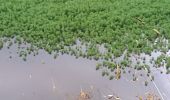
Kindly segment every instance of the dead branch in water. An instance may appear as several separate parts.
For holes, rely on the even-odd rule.
[[[78,97],[78,100],[90,100],[91,99],[90,94],[86,92],[81,89],[80,93]]]
[[[161,100],[159,97],[153,94],[148,93],[146,96],[146,98],[145,98],[141,96],[137,96],[138,99],[141,100]]]
[[[119,65],[117,65],[116,74],[116,78],[117,80],[120,79],[121,75],[121,71]]]

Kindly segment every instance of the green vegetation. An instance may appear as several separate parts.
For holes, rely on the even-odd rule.
[[[94,57],[94,56],[96,57],[96,59],[99,59],[97,57],[99,53],[99,50],[98,49],[96,49],[97,47],[95,47],[95,45],[90,45],[90,47],[88,48],[88,50],[87,50],[87,57]],[[96,55],[96,56],[95,56]]]
[[[27,49],[27,53],[21,51],[20,55],[25,61],[27,55],[34,51],[33,55],[38,55],[37,48],[46,50],[50,55],[55,51],[54,58],[57,58],[59,52],[62,54],[68,54],[76,56],[76,58],[81,57],[85,58],[98,60],[102,59],[103,63],[99,67],[99,65],[96,66],[96,70],[100,69],[103,65],[113,72],[116,66],[114,62],[114,58],[120,57],[126,51],[127,56],[133,53],[137,54],[144,53],[151,55],[151,53],[154,49],[159,50],[166,53],[170,47],[170,46],[165,40],[170,40],[170,1],[168,0],[101,0],[0,0],[0,37],[4,37],[15,38],[15,43],[20,44],[25,41],[31,44],[31,47]],[[120,67],[123,68],[129,66],[131,62],[126,58],[121,61]],[[85,52],[82,52],[81,47],[71,48],[76,45],[78,39],[86,48]],[[103,44],[106,50],[104,54],[100,53],[99,46]],[[144,65],[140,65],[141,62],[137,62],[136,69],[141,69],[147,66]],[[161,65],[162,57],[161,57],[156,60],[156,64]],[[170,61],[168,58],[166,67],[169,68],[170,66]],[[0,41],[0,50],[3,46],[3,42]],[[108,75],[106,72],[102,72],[102,75]],[[143,59],[143,63],[145,63],[145,59]],[[9,46],[13,44],[10,42]],[[37,47],[36,49],[33,47]]]
[[[158,67],[163,66],[165,65],[163,64],[165,64],[167,71],[167,73],[169,73],[170,67],[170,57],[164,54],[160,55],[156,60],[155,63]]]
[[[27,53],[26,51],[21,51],[19,54],[19,56],[24,60],[22,61],[26,61]]]
[[[60,49],[61,50],[62,46],[67,46],[74,45],[77,38],[83,41],[89,42],[93,44],[102,44],[104,43],[108,45],[107,48],[117,57],[121,55],[126,48],[130,52],[142,52],[149,53],[154,49],[150,46],[157,37],[163,36],[168,39],[170,38],[169,31],[170,33],[169,23],[169,19],[170,15],[168,6],[170,6],[170,1],[166,0],[162,1],[144,0],[136,0],[138,1],[130,0],[102,0],[104,1],[98,0],[40,0],[23,0],[11,0],[13,1],[2,0],[0,6],[0,16],[1,22],[0,31],[0,36],[14,37],[15,36],[21,37],[28,42],[33,44],[39,47],[39,48],[43,48],[49,52]],[[94,56],[97,54],[96,50],[97,50],[96,46],[88,50],[88,56]],[[58,45],[58,47],[55,46]]]
[[[0,49],[4,48],[3,47],[3,43],[0,39]]]
[[[170,57],[167,57],[166,62],[166,69],[169,69],[170,67]]]
[[[107,61],[103,61],[103,66],[108,68],[109,69],[115,69],[116,66],[115,63]]]
[[[161,66],[163,61],[166,60],[168,60],[164,54],[161,55],[156,59],[155,64],[159,65],[157,66],[160,67]]]
[[[99,63],[96,65],[96,70],[99,70],[102,65],[103,64]]]
[[[129,61],[125,60],[121,62],[121,65],[125,67],[127,67],[129,63]]]

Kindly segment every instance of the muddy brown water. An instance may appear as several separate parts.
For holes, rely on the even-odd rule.
[[[146,96],[147,93],[152,93],[158,96],[164,100],[170,100],[170,76],[165,74],[161,74],[157,69],[152,69],[155,70],[153,74],[155,78],[154,82],[149,82],[148,86],[144,86],[144,81],[148,79],[145,72],[141,71],[135,72],[133,69],[127,68],[126,71],[131,70],[130,75],[128,72],[122,75],[121,80],[109,80],[107,76],[103,77],[102,78],[101,71],[95,71],[97,61],[82,58],[76,59],[75,57],[68,55],[59,55],[56,60],[50,55],[46,52],[42,50],[39,50],[39,55],[35,56],[29,54],[26,61],[22,60],[17,53],[17,48],[14,44],[10,49],[7,49],[6,46],[0,51],[0,100],[77,100],[79,94],[81,90],[88,91],[92,97],[91,100],[107,100],[106,95],[114,95],[119,97],[123,100],[138,100],[137,96]],[[143,77],[139,77],[135,82],[132,79],[132,72],[139,76],[141,72],[144,74]],[[10,55],[13,58],[9,58]]]

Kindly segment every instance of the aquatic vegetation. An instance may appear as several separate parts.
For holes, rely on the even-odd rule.
[[[169,69],[170,67],[170,57],[167,57],[166,60],[166,69]]]
[[[20,51],[19,53],[19,57],[20,57],[24,60],[22,61],[26,61],[27,56],[27,52],[25,51]]]
[[[166,54],[168,52],[168,48],[164,47],[161,49],[161,53],[162,52]]]
[[[112,74],[109,78],[109,80],[113,80],[114,76]]]
[[[162,1],[144,0],[100,0],[40,0],[1,0],[0,7],[0,37],[15,38],[14,42],[20,45],[27,42],[31,44],[31,47],[27,49],[27,52],[23,51],[19,52],[20,57],[22,57],[25,61],[27,54],[33,53],[34,56],[38,54],[37,49],[42,49],[46,51],[50,54],[57,52],[54,56],[55,60],[60,52],[63,56],[63,54],[69,54],[74,56],[77,58],[81,57],[90,59],[99,60],[103,60],[102,64],[96,66],[96,70],[103,69],[100,67],[105,67],[112,72],[116,69],[116,78],[120,79],[121,69],[132,65],[129,60],[130,54],[138,54],[144,53],[151,56],[151,52],[155,49],[166,53],[170,47],[166,40],[170,40],[170,22],[169,18],[170,16],[168,7],[170,6],[170,1],[166,0]],[[166,68],[169,69],[170,67],[170,59],[163,56],[159,56],[155,61],[156,65],[161,66],[163,61],[166,60]],[[146,69],[149,74],[150,70],[148,66],[142,63],[142,61],[137,61],[137,65],[135,67],[137,70]],[[120,67],[116,66],[114,59],[122,56],[126,52],[125,57],[120,63]],[[104,45],[106,51],[103,55],[98,48],[102,45]],[[82,43],[80,44],[85,46],[85,52],[83,52],[82,47],[77,46],[77,39]],[[101,73],[104,76],[110,74],[105,71]],[[3,47],[3,43],[4,42],[0,41],[0,49]],[[143,58],[143,63],[146,63],[145,58]],[[10,42],[9,46],[13,44]],[[77,47],[72,48],[73,46]]]
[[[170,69],[167,69],[166,74],[170,74]]]
[[[137,64],[140,64],[140,61],[138,59]]]
[[[146,63],[145,59],[144,61],[143,59],[143,63]]]
[[[108,53],[104,55],[104,59],[107,60],[112,59],[112,54],[110,53]]]
[[[109,76],[109,72],[107,71],[105,71],[105,75],[108,76]]]
[[[106,71],[102,71],[102,76],[105,76],[106,75]]]
[[[146,64],[142,65],[144,66],[144,69],[148,72],[146,73],[150,73],[150,66]]]
[[[140,70],[144,68],[144,65],[135,65],[135,69]]]
[[[90,48],[88,48],[87,52],[87,56],[90,57],[94,56],[97,57],[94,55],[98,55],[99,54],[99,50],[97,49],[95,49],[97,48],[92,46],[94,45],[90,46]]]
[[[26,57],[25,56],[22,58],[24,62],[25,60],[26,62]]]
[[[145,81],[144,85],[145,84],[146,87],[148,85],[148,81]]]
[[[0,16],[1,20],[0,32],[0,36],[12,37],[16,36],[18,43],[23,42],[18,38],[22,38],[29,43],[33,44],[50,52],[57,49],[61,50],[63,48],[57,48],[56,45],[57,44],[61,46],[70,46],[75,44],[76,39],[82,40],[85,45],[85,42],[89,42],[93,44],[106,44],[105,48],[108,48],[108,51],[114,54],[115,57],[119,57],[126,49],[131,52],[141,53],[142,52],[149,53],[154,49],[149,45],[157,38],[163,36],[169,38],[169,28],[168,11],[165,7],[169,6],[169,1],[157,1],[153,2],[152,0],[137,1],[138,6],[132,1],[125,1],[121,0],[113,2],[109,0],[103,1],[94,0],[92,3],[90,0],[85,0],[77,1],[79,0],[67,1],[55,1],[51,0],[47,1],[39,1],[37,6],[37,1],[32,0],[26,1],[20,1],[16,0],[10,1],[2,0],[0,11],[2,16]],[[95,56],[97,48],[95,46],[88,50],[88,56]],[[121,2],[121,6],[117,5]],[[8,16],[12,13],[13,16]],[[160,6],[163,10],[159,9]]]
[[[96,68],[96,70],[99,70],[101,68],[102,64],[101,63],[97,63]]]
[[[20,57],[26,57],[27,55],[28,54],[24,51],[21,51],[19,54]]]
[[[104,68],[105,67],[108,68],[112,73],[115,69],[116,65],[114,62],[105,61],[104,60],[102,64]]]
[[[150,58],[149,63],[153,64],[153,60],[151,59]]]
[[[145,53],[150,55],[153,50],[154,49],[150,47],[146,47],[143,49],[143,53],[144,51]]]
[[[3,43],[0,39],[0,49],[4,48],[3,47]]]
[[[152,74],[151,79],[151,81],[154,81],[154,76]]]
[[[114,68],[111,68],[110,71],[113,72],[114,70]]]
[[[125,67],[128,66],[129,62],[127,60],[123,60],[121,63],[121,65]]]
[[[96,54],[94,57],[95,60],[99,60],[100,56],[99,54]]]
[[[9,49],[12,45],[13,43],[14,42],[10,41],[9,40],[7,48]]]
[[[54,55],[54,59],[55,59],[59,56],[58,55],[56,52]]]
[[[164,60],[168,60],[164,54],[161,55],[156,59],[155,64],[159,66],[161,66],[161,65]]]
[[[116,57],[120,57],[121,56],[123,52],[120,51],[120,50],[115,50],[113,53],[115,58]]]
[[[133,81],[136,81],[138,79],[135,77],[133,77]]]

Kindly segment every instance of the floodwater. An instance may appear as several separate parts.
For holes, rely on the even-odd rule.
[[[39,50],[39,55],[35,56],[29,54],[26,61],[22,60],[17,53],[17,48],[14,44],[9,50],[5,46],[0,52],[0,100],[77,100],[81,90],[86,91],[91,95],[91,100],[108,100],[106,95],[112,95],[120,97],[121,100],[139,100],[137,96],[145,96],[149,93],[157,95],[162,100],[170,100],[170,76],[165,74],[160,74],[159,70],[155,70],[153,74],[155,77],[154,81],[149,81],[148,87],[144,85],[144,80],[149,80],[145,74],[147,74],[142,71],[134,72],[134,70],[129,68],[125,71],[131,70],[131,73],[125,72],[127,73],[123,74],[120,80],[109,80],[107,76],[103,77],[102,78],[101,71],[96,71],[95,68],[97,62],[93,60],[89,60],[82,58],[76,59],[75,57],[68,55],[59,55],[56,60],[50,55],[46,52],[42,50]],[[132,81],[132,74],[134,73],[139,76],[140,76],[140,72],[144,74],[142,77],[138,77],[136,82]]]

